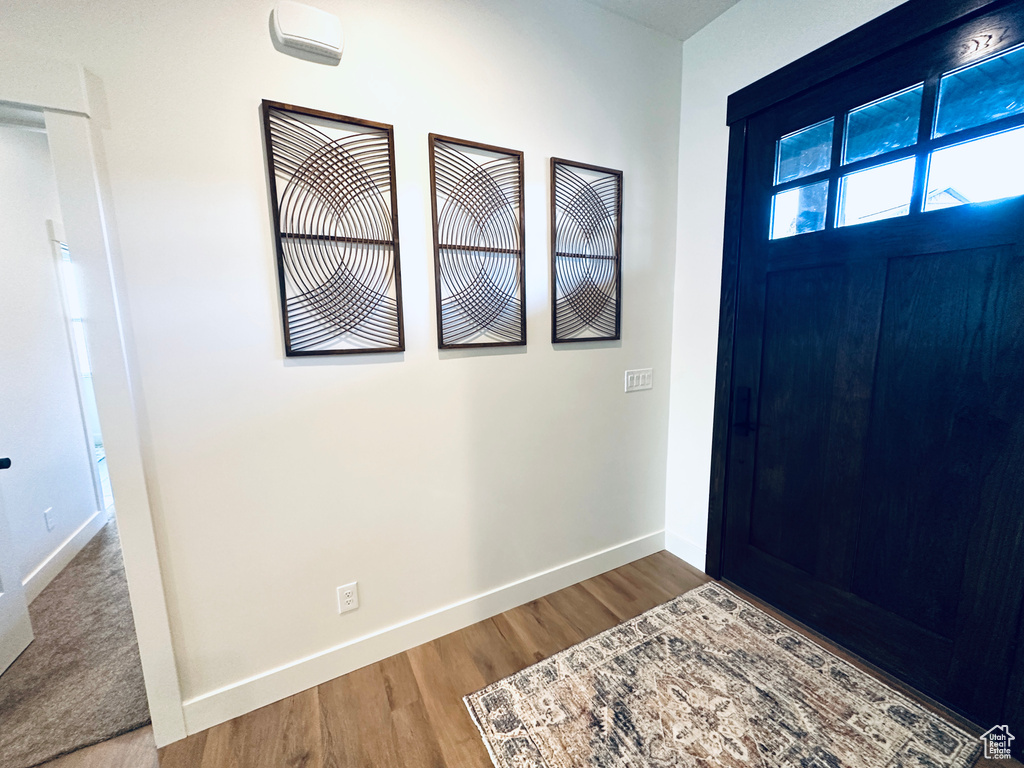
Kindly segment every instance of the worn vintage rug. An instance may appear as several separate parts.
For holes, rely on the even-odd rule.
[[[979,740],[924,709],[885,684],[845,662],[721,586],[711,582],[465,698],[465,702],[482,735],[496,768],[747,768],[963,768],[974,764],[980,748]]]

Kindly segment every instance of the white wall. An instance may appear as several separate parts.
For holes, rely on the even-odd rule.
[[[98,512],[98,505],[94,490],[90,451],[84,428],[55,258],[47,233],[46,219],[60,222],[60,211],[46,136],[41,132],[0,125],[0,354],[0,456],[11,456],[14,466],[0,477],[21,578],[25,580],[53,557],[67,560],[73,552],[60,550],[72,535]],[[55,529],[48,531],[42,513],[50,507]],[[35,596],[44,584],[40,580],[30,586],[30,596]],[[54,573],[44,572],[44,581]]]
[[[346,25],[346,57],[334,69],[276,53],[268,35],[269,4],[242,0],[148,3],[9,0],[2,33],[51,55],[83,63],[102,83],[101,138],[132,321],[151,502],[189,728],[196,729],[410,643],[662,546],[681,50],[681,44],[578,1],[318,0]],[[395,124],[407,350],[403,355],[284,360],[258,106],[262,97]],[[426,134],[432,131],[520,149],[526,153],[528,347],[496,352],[437,352],[434,328]],[[547,213],[548,165],[552,155],[619,168],[625,172],[623,342],[551,347]],[[623,369],[654,366],[654,391],[623,395]],[[360,583],[361,608],[342,617],[335,615],[335,586],[353,580]],[[360,639],[464,601],[410,632]]]
[[[683,56],[679,167],[679,199],[672,352],[671,403],[666,498],[666,538],[669,549],[698,567],[704,567],[706,540],[723,237],[728,138],[726,108],[728,95],[831,41],[900,4],[901,0],[743,0],[684,43]]]

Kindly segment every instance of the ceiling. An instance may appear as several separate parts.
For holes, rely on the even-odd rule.
[[[593,4],[681,40],[687,39],[735,4],[739,0],[587,0]]]

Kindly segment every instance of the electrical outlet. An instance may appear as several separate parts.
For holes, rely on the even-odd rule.
[[[348,584],[337,587],[338,609],[339,614],[354,610],[359,607],[359,602],[357,582],[353,582]]]
[[[47,509],[43,513],[46,528],[48,532],[53,530],[56,524],[55,518],[52,507]]]
[[[625,392],[632,392],[644,390],[649,390],[653,388],[653,368],[627,370],[625,373]]]

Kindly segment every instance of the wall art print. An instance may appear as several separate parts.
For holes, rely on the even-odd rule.
[[[279,282],[287,356],[294,356],[403,351],[404,346],[393,131],[392,126],[264,100],[262,112],[278,262]]]
[[[521,152],[430,134],[429,138],[438,333],[438,346],[443,349],[473,347],[524,345],[526,341],[523,194],[523,156]]]
[[[553,343],[620,339],[621,306],[622,171],[552,158],[551,177],[551,231],[552,339]]]

